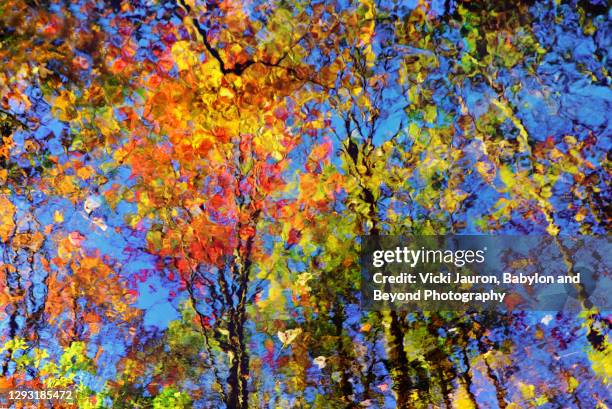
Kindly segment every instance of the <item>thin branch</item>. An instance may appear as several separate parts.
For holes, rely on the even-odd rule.
[[[245,69],[254,64],[255,60],[248,60],[242,63],[235,64],[232,68],[228,68],[219,53],[211,44],[208,39],[208,34],[206,29],[202,26],[197,18],[191,17],[194,26],[202,38],[203,43],[207,50],[219,64],[221,72],[224,74],[232,73],[237,75],[241,75]],[[191,7],[183,0],[178,0],[177,3],[185,11],[188,16],[191,12]]]
[[[194,26],[202,38],[202,41],[206,49],[219,65],[220,70],[224,75],[231,73],[240,76],[245,70],[253,65],[258,64],[271,68],[277,68],[285,70],[295,78],[301,81],[310,82],[323,88],[329,90],[334,88],[329,86],[313,78],[309,77],[305,78],[300,75],[294,67],[285,66],[281,64],[289,54],[289,49],[275,62],[270,61],[250,59],[244,62],[236,63],[232,68],[228,67],[218,50],[211,44],[208,38],[208,33],[206,29],[199,21],[196,17],[190,17]],[[191,13],[191,7],[183,0],[177,0],[177,5],[184,10],[188,17]],[[305,38],[306,32],[296,40],[290,48],[295,45]]]

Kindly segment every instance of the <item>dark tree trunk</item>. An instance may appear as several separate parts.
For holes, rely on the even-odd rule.
[[[226,404],[228,409],[248,409],[248,403],[249,358],[245,341],[244,332],[244,326],[246,319],[245,311],[236,313],[236,322],[230,323],[230,347],[232,347],[229,372],[227,379],[228,390]]]
[[[410,375],[410,364],[404,349],[404,332],[401,324],[401,320],[396,311],[391,310],[390,315],[391,321],[390,325],[389,356],[391,375],[394,383],[393,388],[395,390],[397,398],[396,404],[398,409],[410,409],[414,407],[411,395],[414,389],[414,385]]]

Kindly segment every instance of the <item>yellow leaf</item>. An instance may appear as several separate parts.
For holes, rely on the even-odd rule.
[[[49,357],[49,355],[47,351],[43,349],[35,348],[34,351],[34,363],[36,368],[39,368],[42,360]]]
[[[501,167],[499,172],[500,178],[505,185],[510,189],[515,185],[516,181],[516,175],[512,172],[508,166],[504,166],[502,167]]]
[[[604,351],[594,350],[588,353],[588,357],[591,362],[591,365],[594,372],[599,378],[601,378],[604,385],[609,385],[612,378],[612,365],[610,364],[612,361],[612,344],[606,341]]]
[[[494,168],[494,167],[491,163],[487,162],[480,161],[476,163],[476,168],[479,173],[485,181],[490,182],[492,181],[495,175]]]
[[[84,180],[89,179],[94,173],[94,169],[89,166],[85,166],[80,168],[79,168],[77,172],[78,177]]]
[[[295,329],[290,329],[286,331],[278,331],[277,335],[279,339],[283,344],[283,346],[287,346],[293,342],[302,331],[301,327]]]
[[[207,132],[202,129],[198,129],[194,132],[193,137],[191,143],[194,148],[198,148],[205,143],[211,146],[215,143],[213,136],[208,132]]]
[[[412,122],[409,126],[409,134],[415,139],[419,137],[420,133],[420,129],[418,125],[416,123]]]
[[[219,95],[222,97],[233,98],[234,96],[234,94],[229,88],[225,87],[221,87],[219,91]]]
[[[452,213],[456,211],[459,203],[463,201],[468,195],[467,193],[459,189],[452,190],[448,189],[444,191],[442,200],[441,205],[444,209]]]
[[[64,195],[69,195],[75,191],[74,178],[73,176],[62,176],[55,179],[54,183],[55,183],[59,194]]]
[[[587,214],[587,209],[585,208],[581,208],[577,213],[575,216],[575,220],[578,222],[580,222],[584,220]]]
[[[365,10],[364,19],[368,20],[374,18],[374,10],[375,6],[373,1],[369,0],[363,0],[361,3]]]
[[[282,153],[276,150],[271,153],[272,158],[273,158],[278,161],[282,160],[283,158],[283,157]]]
[[[9,199],[4,196],[0,196],[0,239],[4,242],[8,241],[9,238],[15,227],[15,224],[13,218],[15,214],[15,206],[11,203]]]
[[[61,223],[64,221],[64,217],[63,213],[57,210],[54,212],[53,219],[55,223]]]
[[[435,122],[437,115],[437,110],[436,106],[432,105],[426,107],[425,112],[425,120],[430,123],[431,123]]]
[[[525,400],[531,399],[535,397],[535,387],[534,385],[530,385],[519,382],[519,386],[518,384],[519,389]]]
[[[454,407],[457,409],[474,409],[474,405],[464,385],[462,383],[456,392],[454,402]]]
[[[189,46],[189,42],[185,41],[177,41],[172,47],[171,51],[174,58],[176,64],[179,70],[187,70],[191,67],[197,64],[197,58],[191,50]]]
[[[579,383],[577,379],[572,376],[571,375],[567,382],[568,384],[568,392],[571,393],[579,386]]]
[[[208,57],[204,63],[199,65],[202,74],[209,77],[209,82],[212,87],[217,87],[220,85],[223,75],[221,71],[217,62],[212,57]]]
[[[548,234],[552,236],[556,236],[559,232],[559,228],[552,223],[549,223],[546,230],[547,230]],[[549,218],[548,216],[547,219]]]

